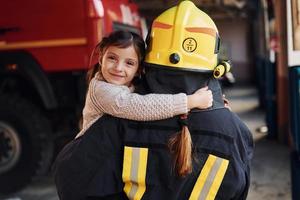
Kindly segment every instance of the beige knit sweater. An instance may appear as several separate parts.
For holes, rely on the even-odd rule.
[[[154,94],[140,95],[136,93],[133,93],[134,88],[130,87],[111,84],[102,80],[101,76],[97,73],[94,78],[90,82],[83,111],[83,129],[77,134],[76,138],[84,134],[85,131],[98,119],[106,113],[116,117],[140,121],[148,121],[164,119],[188,112],[187,103],[187,96],[183,93],[173,95],[169,94]]]

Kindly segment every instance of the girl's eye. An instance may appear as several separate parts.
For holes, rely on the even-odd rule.
[[[127,61],[126,64],[130,66],[135,66],[135,62],[133,61]]]
[[[133,66],[134,64],[134,62],[127,62],[128,65]]]
[[[108,56],[108,59],[110,60],[114,60],[117,59],[113,56]]]

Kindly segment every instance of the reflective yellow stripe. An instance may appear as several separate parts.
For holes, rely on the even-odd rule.
[[[140,200],[142,197],[146,189],[146,183],[145,185],[146,175],[147,161],[148,153],[148,149],[146,148],[141,148],[129,147],[125,146],[124,151],[123,171],[122,175],[123,179],[124,184],[125,182],[124,190],[127,196],[130,200]]]
[[[124,192],[127,194],[129,194],[130,190],[131,190],[132,184],[130,181],[130,173],[131,167],[132,153],[132,149],[131,147],[127,147],[125,146],[124,150],[123,167],[122,177],[123,181],[125,184],[124,188]]]
[[[85,38],[63,38],[65,39],[46,40],[29,41],[23,42],[14,42],[8,43],[4,41],[0,42],[0,50],[20,49],[27,48],[34,48],[51,47],[64,46],[68,46],[83,45],[87,44],[87,39]]]
[[[217,157],[213,155],[209,155],[209,156],[202,170],[201,171],[199,176],[194,187],[190,197],[189,200],[214,200],[226,172],[229,162],[228,160]]]

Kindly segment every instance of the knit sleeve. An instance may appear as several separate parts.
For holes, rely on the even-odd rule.
[[[136,93],[131,92],[128,87],[124,86],[120,86],[97,80],[92,80],[90,90],[90,96],[93,107],[113,116],[134,120],[141,121],[147,121],[164,119],[172,117],[176,115],[183,114],[188,112],[187,103],[187,98],[186,94],[182,93],[177,94],[173,95],[169,94],[154,94],[140,95]]]

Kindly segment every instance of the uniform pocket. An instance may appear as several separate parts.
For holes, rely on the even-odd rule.
[[[140,200],[145,192],[146,188],[146,174],[147,168],[148,152],[148,148],[133,147],[125,146],[124,149],[123,167],[122,176],[123,181],[125,185],[124,184],[124,189],[123,189],[127,196],[130,200]]]

